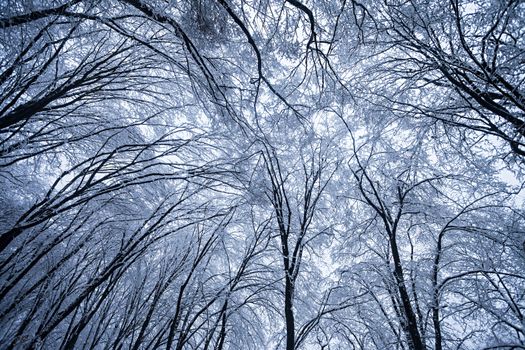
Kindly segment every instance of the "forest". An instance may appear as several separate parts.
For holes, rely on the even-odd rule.
[[[0,349],[331,350],[366,350],[525,349],[525,0],[0,0]]]

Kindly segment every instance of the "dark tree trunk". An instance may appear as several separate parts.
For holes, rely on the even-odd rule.
[[[402,323],[407,335],[409,348],[413,350],[424,350],[424,348],[420,334],[418,330],[416,317],[411,304],[404,280],[404,274],[395,236],[391,235],[390,238],[391,249],[394,262],[394,274],[401,300],[401,306],[405,319]]]
[[[293,282],[291,274],[287,271],[285,286],[285,310],[286,332],[286,350],[295,350],[295,325],[293,307],[294,282]]]

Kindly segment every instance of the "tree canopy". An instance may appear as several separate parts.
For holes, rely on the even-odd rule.
[[[198,349],[213,350],[258,349],[397,349],[401,350],[484,349],[525,349],[525,2],[518,0],[299,0],[0,0],[0,349]]]

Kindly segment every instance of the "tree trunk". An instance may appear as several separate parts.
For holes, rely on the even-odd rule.
[[[409,348],[413,350],[424,350],[422,340],[418,330],[416,317],[411,304],[404,280],[404,274],[396,241],[395,236],[391,234],[390,239],[392,254],[394,262],[394,274],[400,295],[401,299],[402,309],[405,319],[402,323],[407,335]]]
[[[295,331],[293,305],[294,283],[290,272],[286,270],[285,295],[285,310],[286,332],[286,350],[295,350]]]

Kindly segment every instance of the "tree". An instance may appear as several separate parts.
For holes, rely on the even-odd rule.
[[[523,75],[523,5],[521,1],[435,0],[382,1],[216,0],[48,0],[37,2],[6,0],[0,6],[0,340],[5,349],[282,349],[481,349],[525,347],[525,271],[523,192],[524,119]]]
[[[469,130],[478,135],[493,135],[509,144],[513,153],[522,158],[523,117],[522,72],[523,66],[520,62],[520,53],[523,49],[522,34],[522,14],[520,1],[507,1],[499,2],[450,0],[445,3],[430,1],[388,1],[366,5],[362,17],[371,38],[362,45],[368,52],[372,52],[371,62],[377,66],[366,70],[367,77],[359,76],[370,81],[375,103],[385,105],[400,116],[419,118],[430,118],[448,125]],[[381,45],[371,50],[367,47],[373,45]],[[373,81],[385,83],[389,84],[377,84]]]
[[[514,323],[520,316],[511,316],[513,312],[508,313],[509,318],[501,319],[502,328],[484,337],[478,334],[478,343],[472,343],[471,337],[482,330],[475,323],[456,328],[461,322],[458,317],[468,318],[467,313],[476,313],[478,320],[483,319],[490,323],[489,319],[503,314],[493,303],[496,294],[503,295],[504,285],[509,282],[509,291],[523,283],[520,269],[501,262],[507,259],[515,261],[515,256],[522,255],[518,241],[497,239],[496,236],[509,236],[511,225],[501,230],[495,217],[514,217],[510,199],[514,196],[505,185],[494,183],[494,178],[472,170],[476,175],[476,181],[459,168],[460,162],[455,163],[457,173],[439,174],[436,162],[432,167],[412,166],[428,156],[427,143],[415,137],[415,144],[403,143],[401,150],[392,148],[395,142],[372,141],[359,147],[355,146],[353,175],[357,184],[356,195],[361,203],[357,210],[369,213],[356,228],[359,236],[350,236],[349,251],[361,260],[353,267],[345,267],[343,274],[358,291],[363,291],[361,303],[378,304],[381,316],[362,310],[359,317],[369,321],[373,317],[386,318],[389,329],[373,329],[375,346],[393,346],[392,338],[412,349],[431,347],[439,349],[471,343],[475,347],[506,343],[513,337],[504,338],[515,328]],[[480,273],[487,278],[492,287],[480,287],[478,280]],[[457,278],[460,287],[445,291],[444,285]],[[521,308],[516,299],[505,306],[508,310]],[[389,343],[379,337],[384,331],[393,334]],[[496,286],[491,274],[508,280]],[[491,291],[485,296],[480,295],[479,287]],[[509,252],[509,257],[505,258],[494,252]],[[352,248],[352,241],[364,242]],[[469,301],[455,302],[459,296]],[[464,310],[471,301],[472,307]],[[471,283],[471,275],[477,282]],[[406,340],[400,335],[399,328]],[[367,326],[373,328],[382,326]]]
[[[280,247],[279,252],[282,257],[282,268],[284,272],[284,313],[286,329],[286,349],[291,350],[296,349],[300,343],[296,333],[296,322],[294,312],[294,306],[298,285],[298,279],[303,259],[304,250],[308,247],[309,242],[323,232],[311,233],[311,227],[316,215],[318,205],[324,190],[333,175],[333,170],[329,169],[329,164],[323,159],[321,154],[313,154],[302,160],[302,173],[300,179],[304,189],[290,187],[289,183],[298,175],[284,170],[274,149],[266,146],[263,154],[266,171],[270,184],[267,195],[273,209],[277,225],[276,229]],[[293,195],[289,192],[297,190],[297,194]]]

